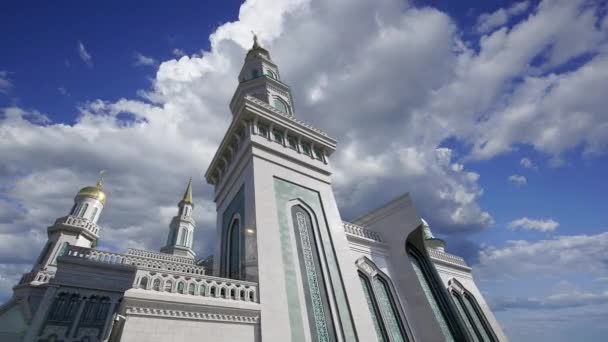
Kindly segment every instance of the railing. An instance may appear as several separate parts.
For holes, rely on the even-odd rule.
[[[159,260],[182,263],[187,264],[194,264],[194,259],[167,254],[158,252],[155,252],[137,249],[130,248],[127,250],[127,254],[130,255]]]
[[[55,274],[55,272],[49,271],[33,271],[23,275],[20,280],[19,284],[24,284],[33,282],[40,283],[47,283],[52,279],[54,278]]]
[[[243,281],[231,279],[208,276],[189,276],[167,272],[158,272],[146,270],[138,270],[137,276],[134,281],[133,288],[139,288],[145,290],[172,293],[193,296],[200,296],[251,302],[257,302],[257,283]]]
[[[123,254],[75,246],[69,246],[65,252],[64,257],[69,257],[85,259],[92,261],[109,264],[119,264],[136,266],[137,268],[170,271],[195,275],[203,275],[207,272],[204,267],[191,264],[166,260],[161,260],[137,255]]]
[[[328,137],[328,134],[319,129],[316,128],[302,121],[297,119],[293,116],[285,113],[275,108],[269,104],[250,95],[246,95],[244,98],[261,106],[273,112],[282,116],[283,117],[295,122],[312,130],[324,136]]]
[[[343,223],[344,229],[347,234],[358,236],[378,242],[382,242],[382,239],[380,233],[371,230],[367,228],[344,221]]]
[[[61,224],[75,227],[84,228],[92,233],[97,235],[99,228],[96,224],[87,219],[75,216],[69,215],[60,218],[56,220],[55,224]]]
[[[431,259],[435,259],[441,261],[453,264],[467,268],[469,268],[468,266],[462,257],[457,256],[444,252],[434,249],[427,248],[427,252],[428,252]]]

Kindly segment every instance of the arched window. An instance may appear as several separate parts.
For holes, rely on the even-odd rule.
[[[470,318],[467,314],[464,305],[460,296],[457,292],[451,289],[450,293],[457,309],[464,322],[467,329],[474,342],[481,342],[477,333],[476,333]]]
[[[184,282],[179,282],[177,288],[177,292],[180,294],[184,294],[184,286],[185,288]]]
[[[491,342],[498,341],[490,325],[474,296],[460,284],[457,280],[453,279],[449,281],[449,291],[452,297],[454,303],[458,310],[460,315],[465,323],[467,329],[474,340],[484,342],[488,341]]]
[[[164,291],[167,292],[171,292],[172,290],[172,282],[171,280],[167,280],[165,283],[164,287]]]
[[[316,341],[337,341],[336,332],[331,315],[331,310],[323,273],[320,254],[315,237],[316,235],[311,215],[300,205],[295,205],[291,209],[297,248],[299,265],[304,288],[304,291],[311,330],[312,339]]]
[[[185,246],[186,244],[186,239],[187,233],[188,233],[186,229],[180,229],[181,233],[180,243],[178,243],[182,246]]]
[[[84,213],[85,214],[87,210],[89,205],[87,204],[89,203],[85,203],[81,208],[78,215],[80,217],[84,217]]]
[[[400,305],[394,291],[390,278],[376,267],[372,261],[364,257],[356,261],[359,268],[359,276],[372,318],[373,318],[377,337],[379,341],[395,341],[404,342],[409,341],[406,331],[406,325],[400,310]]]
[[[98,208],[96,207],[94,207],[91,215],[90,216],[90,220],[93,221],[94,221],[97,213],[98,212]]]
[[[58,263],[57,262],[57,258],[64,255],[66,252],[69,246],[69,243],[67,242],[63,242],[61,246],[57,251],[54,258],[53,263],[54,264]]]
[[[205,292],[206,288],[205,285],[201,284],[199,287],[199,292],[201,296],[205,296]]]
[[[277,77],[275,73],[271,70],[267,69],[266,72],[267,75],[272,78],[277,79]]]
[[[190,283],[189,285],[188,292],[190,295],[194,295],[195,293],[195,285],[194,283]]]
[[[141,278],[140,282],[139,287],[143,289],[147,289],[148,282],[148,278],[144,276],[144,277]]]
[[[232,222],[227,233],[226,246],[226,252],[227,250],[226,258],[227,274],[229,278],[234,279],[241,279],[242,251],[242,234],[241,230],[240,221],[237,217]]]
[[[277,96],[275,96],[274,99],[274,107],[279,110],[283,112],[283,113],[290,114],[289,107],[289,106],[284,100]]]
[[[378,306],[377,302],[374,297],[369,279],[360,272],[359,271],[359,276],[363,289],[366,300],[368,304],[373,321],[378,341],[383,342],[388,341],[388,337],[386,335],[386,330],[383,325],[380,314],[380,310]]]
[[[254,69],[251,71],[251,75],[252,79],[259,77],[259,71],[258,69]]]
[[[442,297],[440,288],[435,280],[431,266],[421,253],[413,246],[408,244],[407,249],[410,261],[415,273],[439,325],[441,330],[447,341],[455,341],[455,334],[454,330],[457,329],[456,324],[453,320],[450,320],[450,315],[446,300]]]
[[[75,213],[77,205],[78,205],[78,203],[74,203],[74,204],[71,210],[70,211],[70,215],[73,215]]]
[[[154,279],[153,284],[153,290],[158,291],[160,291],[161,283],[160,279],[156,278],[158,279]]]

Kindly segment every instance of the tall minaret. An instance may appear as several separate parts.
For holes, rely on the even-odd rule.
[[[261,304],[260,336],[263,341],[377,341],[370,311],[356,310],[351,312],[348,308],[367,308],[365,295],[349,252],[348,243],[333,192],[329,159],[336,146],[336,141],[323,132],[296,118],[290,88],[281,79],[277,65],[273,62],[268,51],[260,46],[255,35],[253,45],[247,53],[238,79],[239,83],[231,102],[232,121],[205,175],[207,181],[215,187],[214,199],[217,207],[217,234],[213,268],[214,275],[259,283],[259,297],[251,299]]]
[[[178,204],[178,215],[173,217],[170,226],[166,246],[162,247],[160,251],[164,253],[185,257],[195,258],[196,255],[192,248],[193,244],[193,234],[195,226],[195,222],[192,216],[192,211],[194,206],[192,198],[192,179],[190,178],[186,190],[182,199]]]
[[[91,248],[96,246],[99,235],[99,228],[96,224],[106,203],[107,196],[102,189],[102,185],[103,171],[100,171],[100,177],[95,186],[88,186],[81,189],[74,198],[74,204],[68,215],[58,218],[52,226],[47,228],[48,238],[45,245],[33,267],[31,274],[33,274],[32,282],[46,282],[51,277],[43,276],[35,276],[40,272],[47,272],[46,274],[51,275],[55,272],[57,263],[57,258],[62,255],[69,245]]]

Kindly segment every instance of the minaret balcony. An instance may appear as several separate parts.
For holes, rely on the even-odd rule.
[[[49,228],[52,228],[59,225],[83,229],[91,233],[96,237],[98,236],[99,228],[96,224],[87,219],[77,216],[69,215],[60,218],[56,220],[54,225]]]

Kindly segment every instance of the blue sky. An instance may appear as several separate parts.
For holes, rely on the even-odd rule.
[[[350,219],[408,190],[436,234],[446,239],[450,251],[464,256],[473,267],[480,286],[512,341],[567,340],[585,330],[585,341],[601,341],[608,331],[598,323],[608,315],[608,211],[606,174],[608,170],[608,103],[603,94],[608,87],[608,26],[606,1],[412,1],[267,1],[181,2],[168,8],[164,2],[147,2],[145,6],[112,1],[94,4],[77,2],[0,5],[0,156],[0,298],[6,298],[21,273],[30,267],[44,241],[46,226],[67,212],[76,190],[95,181],[97,170],[106,169],[106,188],[111,198],[102,218],[102,247],[119,250],[129,247],[157,249],[166,236],[167,226],[188,177],[195,176],[198,254],[210,255],[216,221],[210,188],[201,178],[230,119],[228,105],[244,53],[251,43],[251,30],[255,30],[280,67],[283,80],[293,88],[297,116],[325,130],[340,141],[332,161],[336,194],[344,219]]]

